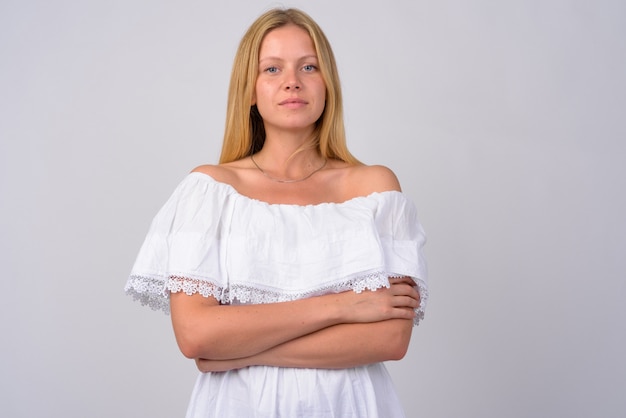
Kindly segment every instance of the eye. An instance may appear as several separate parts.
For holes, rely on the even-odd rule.
[[[308,72],[312,72],[316,70],[317,68],[316,66],[311,64],[306,64],[308,65],[303,66],[303,71]]]
[[[278,68],[274,66],[270,66],[266,68],[265,68],[264,72],[271,73],[269,74],[274,74],[278,72]]]

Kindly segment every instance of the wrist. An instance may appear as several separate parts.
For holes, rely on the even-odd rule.
[[[349,304],[345,303],[344,299],[346,294],[351,291],[338,293],[321,296],[324,300],[322,306],[320,306],[319,312],[323,312],[326,317],[327,322],[327,326],[331,326],[346,323],[352,322],[350,314]]]

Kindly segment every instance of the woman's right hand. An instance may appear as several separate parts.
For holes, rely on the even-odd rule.
[[[352,291],[348,291],[335,295],[342,300],[337,301],[345,308],[344,314],[346,319],[345,323],[359,323],[376,322],[391,319],[412,319],[416,316],[414,309],[418,308],[420,303],[420,296],[412,279],[408,277],[390,279],[390,288],[383,287],[374,291],[368,290],[358,293]]]

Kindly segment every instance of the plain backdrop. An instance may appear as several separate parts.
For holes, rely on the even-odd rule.
[[[426,249],[430,270],[431,298],[425,321],[416,329],[406,359],[388,364],[409,417],[626,417],[626,221],[626,3],[619,0],[460,0],[314,1],[294,0],[284,5],[301,7],[316,19],[333,43],[344,88],[349,148],[365,163],[388,165],[398,174],[405,192],[416,202],[429,239]],[[229,74],[237,43],[250,23],[274,3],[265,1],[135,0],[0,0],[0,261],[3,293],[0,308],[0,412],[4,417],[182,417],[196,376],[195,366],[178,352],[167,316],[140,306],[122,293],[125,281],[152,217],[185,174],[196,165],[217,162],[222,136]]]

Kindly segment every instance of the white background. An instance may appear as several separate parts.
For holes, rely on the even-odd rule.
[[[301,1],[286,3],[303,8],[319,22],[334,45],[344,87],[349,146],[365,163],[389,165],[399,175],[405,191],[417,204],[429,238],[427,246],[432,296],[425,321],[415,331],[407,358],[389,365],[409,417],[622,417],[626,415],[626,255],[626,117],[626,5],[623,1],[473,0]],[[152,217],[185,174],[196,165],[216,162],[221,144],[228,78],[237,43],[248,25],[273,3],[263,1],[63,0],[1,0],[0,7],[0,259],[3,296],[0,305],[0,409],[5,417],[182,417],[196,374],[193,364],[179,354],[166,316],[135,304],[121,290]]]

